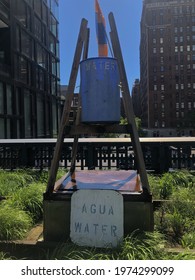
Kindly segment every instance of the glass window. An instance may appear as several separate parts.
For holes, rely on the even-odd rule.
[[[50,35],[49,39],[50,47],[50,51],[54,54],[56,54],[56,47],[55,38],[54,37]]]
[[[41,22],[35,15],[34,22],[34,33],[35,37],[41,41],[42,37],[42,33]]]
[[[15,6],[15,15],[18,20],[26,27],[27,27],[27,19],[26,8],[26,4],[23,2],[25,1],[17,0],[15,2],[14,0]]]
[[[24,93],[24,113],[25,129],[25,137],[27,137],[27,138],[32,136],[31,129],[31,103],[30,94],[28,90],[25,90]]]
[[[34,3],[34,9],[37,14],[41,17],[41,0],[35,0]]]
[[[51,87],[52,93],[52,95],[56,95],[57,93],[57,87],[56,78],[52,77],[52,81],[51,85],[52,89]]]
[[[54,36],[57,37],[57,23],[56,19],[52,16],[51,17],[50,29]]]
[[[55,17],[57,20],[59,18],[59,14],[58,1],[54,0],[51,0],[51,11],[52,13]]]
[[[52,74],[56,76],[57,72],[57,65],[56,61],[54,57],[52,57]]]
[[[44,136],[44,106],[43,101],[41,97],[42,96],[37,96],[37,131],[38,137]]]
[[[21,34],[21,50],[23,54],[32,59],[34,59],[33,43],[32,39],[31,38],[27,33],[23,32]]]
[[[39,86],[40,90],[44,90],[45,88],[45,73],[43,69],[39,69]]]
[[[15,105],[16,111],[16,115],[20,115],[21,111],[21,93],[20,88],[17,88],[16,91],[16,107]]]
[[[20,52],[21,50],[21,41],[20,30],[19,26],[16,26],[16,31],[15,35],[16,35],[15,39],[16,43],[16,50]]]
[[[57,135],[57,106],[56,101],[54,98],[52,101],[52,114],[53,128],[53,136]]]
[[[6,92],[7,106],[7,114],[12,114],[12,90],[10,85],[7,85],[6,88]]]
[[[5,122],[3,118],[0,118],[0,139],[4,139],[5,137],[5,123],[3,122]]]
[[[41,66],[45,68],[47,68],[47,53],[38,43],[37,46],[37,63]]]
[[[28,79],[28,67],[26,59],[25,59],[22,57],[17,56],[15,57],[16,63],[14,64],[18,67],[15,67],[15,75],[17,79],[24,83],[27,83]]]
[[[47,25],[48,19],[48,9],[46,5],[44,4],[43,3],[42,12],[42,19]]]
[[[3,83],[0,82],[0,114],[4,114],[4,96],[3,87]]]

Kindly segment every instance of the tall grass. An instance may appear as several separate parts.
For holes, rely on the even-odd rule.
[[[31,184],[27,187],[18,189],[12,196],[7,203],[11,206],[9,207],[17,208],[24,211],[28,214],[30,215],[34,222],[35,223],[41,220],[43,216],[43,193],[45,189],[45,185],[41,183],[33,183],[35,184]]]
[[[0,240],[13,240],[20,239],[24,238],[27,232],[28,232],[32,225],[32,220],[30,216],[28,214],[21,210],[16,208],[11,207],[5,203],[4,202],[0,204]]]
[[[160,233],[156,232],[152,233],[139,233],[135,232],[130,235],[126,237],[121,245],[117,248],[112,248],[114,249],[108,248],[101,249],[95,248],[88,248],[86,247],[82,248],[73,244],[60,244],[53,250],[48,251],[45,257],[48,259],[53,259],[84,260],[82,259],[91,260],[133,260],[162,259],[164,256],[164,252],[165,242],[163,237]]]

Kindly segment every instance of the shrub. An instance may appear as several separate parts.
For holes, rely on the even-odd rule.
[[[0,174],[0,195],[3,196],[9,196],[19,189],[27,185],[31,182],[33,181],[33,177],[31,175],[24,173],[26,172],[17,171],[11,172],[5,171],[1,171]]]
[[[189,232],[191,233],[186,233],[182,236],[181,243],[183,248],[194,249],[195,249],[195,233],[193,232]]]
[[[30,215],[34,222],[35,223],[42,219],[43,213],[43,193],[45,189],[45,185],[39,183],[39,184],[34,183],[24,188],[17,190],[10,199],[8,203],[9,203],[10,207],[17,208],[22,210],[26,212]]]
[[[3,201],[0,206],[0,240],[14,240],[23,238],[28,231],[32,225],[32,221],[29,215],[23,211],[19,209],[11,207],[5,203]]]

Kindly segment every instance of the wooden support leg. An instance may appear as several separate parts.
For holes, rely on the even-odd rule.
[[[74,94],[74,92],[79,65],[83,48],[83,44],[86,38],[87,28],[87,23],[88,23],[86,19],[82,19],[79,33],[76,48],[71,72],[69,82],[66,98],[64,106],[60,125],[59,132],[55,148],[53,159],[51,165],[51,166],[47,187],[46,194],[48,195],[52,193],[53,191],[57,173],[59,162],[60,157],[64,139],[64,129],[67,124],[68,124],[69,120],[69,115],[71,108],[71,104]]]
[[[116,26],[114,18],[113,13],[109,13],[109,19],[111,30],[111,40],[115,57],[117,58],[119,70],[121,84],[122,90],[122,95],[125,111],[129,125],[131,126],[131,138],[135,154],[137,161],[138,169],[142,183],[143,189],[146,192],[150,193],[150,189],[149,185],[143,156],[140,143],[135,121],[135,119],[133,111],[133,107],[131,99],[130,94],[128,83],[126,75],[124,63],[122,54],[119,40]]]

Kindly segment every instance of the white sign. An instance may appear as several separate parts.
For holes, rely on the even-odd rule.
[[[123,198],[121,194],[115,191],[111,190],[79,190],[72,194],[71,203],[71,211],[70,234],[71,240],[75,243],[81,246],[102,247],[116,247],[123,238],[123,225]]]

